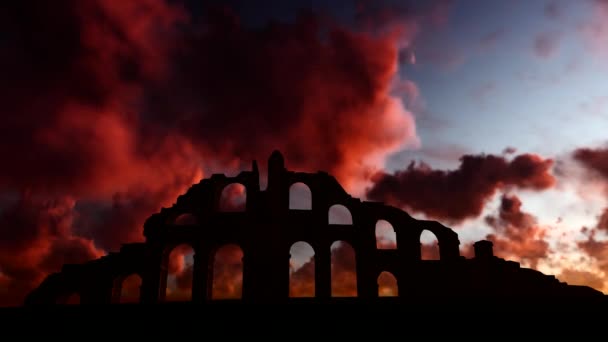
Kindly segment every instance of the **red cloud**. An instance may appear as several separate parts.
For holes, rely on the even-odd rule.
[[[315,266],[314,261],[315,260],[311,259],[296,270],[291,272],[290,281],[290,297],[314,297],[316,293],[315,290]]]
[[[491,198],[498,189],[511,186],[528,189],[541,190],[549,188],[554,184],[555,180],[550,170],[553,163],[551,159],[544,159],[538,155],[528,154],[522,154],[509,161],[504,156],[486,155],[466,155],[461,158],[461,163],[458,169],[449,171],[435,170],[423,163],[417,165],[413,162],[404,170],[397,171],[393,175],[381,172],[373,177],[374,185],[368,190],[367,195],[370,199],[382,201],[417,212],[421,212],[431,217],[452,222],[460,222],[468,218],[473,218],[479,216],[487,200]]]
[[[581,148],[574,151],[573,155],[575,159],[583,165],[590,171],[594,174],[608,180],[608,148],[598,148],[594,149],[590,148]]]
[[[588,274],[588,272],[577,274],[566,274],[566,277],[571,276],[578,276],[575,278],[569,280],[573,281],[580,282],[600,290],[605,286],[607,280],[606,275],[608,272],[608,241],[600,241],[595,238],[597,230],[590,230],[584,227],[580,230],[585,234],[587,234],[587,239],[582,241],[577,242],[577,246],[588,256],[597,263],[597,267],[605,274],[600,279],[602,283],[599,283],[598,277],[593,277],[593,274]]]
[[[24,188],[51,193],[98,195],[129,184],[146,175],[148,141],[139,136],[137,110],[133,105],[139,100],[143,85],[147,81],[162,78],[167,64],[167,55],[171,42],[168,36],[173,26],[181,17],[180,12],[162,1],[147,0],[133,4],[99,1],[63,1],[59,3],[11,3],[0,16],[2,30],[12,42],[0,57],[3,77],[0,83],[0,100],[3,104],[3,122],[0,126],[0,153],[11,161],[0,170],[0,184],[10,188]]]
[[[59,270],[64,263],[81,263],[101,256],[102,252],[96,248],[92,241],[78,237],[72,236],[71,225],[74,218],[74,201],[69,198],[60,198],[53,200],[41,199],[27,193],[22,195],[16,202],[4,210],[0,216],[0,269],[4,285],[1,286],[8,291],[0,291],[0,303],[7,305],[19,305],[24,295],[32,289],[48,274]]]
[[[593,176],[599,178],[605,188],[602,190],[607,190],[606,185],[608,185],[608,148],[581,148],[574,151],[573,154],[574,159],[584,166],[587,172]],[[605,208],[598,218],[597,224],[595,228],[599,230],[603,230],[608,232],[608,208]]]
[[[331,278],[332,296],[345,297],[357,296],[355,255],[354,251],[350,245],[341,243],[332,249],[331,264]],[[314,259],[311,259],[291,274],[290,279],[290,296],[294,297],[311,296],[315,293],[315,275],[314,277],[315,268]]]
[[[521,210],[521,200],[516,196],[503,195],[501,198],[501,203],[498,216],[490,216],[486,217],[486,222],[495,230],[495,234],[490,234],[486,238],[494,243],[495,254],[506,259],[519,260],[523,262],[527,262],[532,268],[536,268],[539,260],[546,258],[549,250],[549,246],[545,239],[545,228],[539,225],[535,217]]]
[[[205,19],[191,18],[178,2],[145,0],[132,3],[69,0],[58,3],[10,3],[0,14],[0,29],[8,43],[0,56],[2,117],[0,128],[0,152],[6,161],[0,171],[0,186],[10,191],[31,193],[16,207],[3,211],[3,220],[10,220],[0,230],[3,237],[0,266],[3,282],[8,281],[13,304],[48,271],[56,271],[63,260],[83,260],[117,248],[123,243],[141,240],[142,224],[146,217],[164,206],[169,206],[186,187],[202,178],[201,169],[222,166],[237,159],[245,160],[266,158],[273,149],[280,148],[289,159],[289,168],[332,171],[347,188],[366,177],[389,152],[417,142],[414,118],[391,92],[398,70],[399,49],[413,34],[406,15],[403,28],[366,32],[318,21],[314,16],[300,16],[294,24],[274,23],[253,30],[238,24],[238,18],[228,12],[207,10]],[[44,201],[60,197],[57,207]],[[63,210],[60,222],[50,217]]]
[[[397,71],[399,36],[391,33],[376,36],[362,32],[353,32],[340,27],[325,27],[313,17],[301,17],[294,25],[278,23],[259,30],[244,29],[232,15],[221,12],[208,21],[208,28],[200,34],[186,37],[184,50],[177,53],[178,65],[182,68],[168,84],[170,88],[158,88],[151,110],[156,117],[175,122],[179,131],[209,154],[217,158],[237,155],[246,159],[263,158],[276,148],[280,148],[289,159],[290,167],[297,169],[324,169],[334,174],[347,186],[353,180],[364,176],[371,165],[365,163],[366,158],[381,156],[417,139],[413,118],[402,106],[401,101],[390,95],[391,85]],[[326,39],[321,39],[321,29],[327,31]]]

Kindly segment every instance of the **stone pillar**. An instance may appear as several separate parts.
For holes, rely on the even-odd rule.
[[[331,298],[331,253],[330,248],[323,248],[318,251],[315,251],[315,296],[318,298],[327,299]]]
[[[213,270],[209,266],[209,251],[205,249],[206,250],[197,249],[194,256],[192,291],[192,300],[195,302],[203,302],[210,298],[212,283],[208,282],[213,278],[208,273]]]
[[[104,276],[106,277],[96,277],[87,282],[85,286],[81,292],[81,304],[109,304],[112,302],[112,298],[114,286],[113,279],[110,277]]]
[[[377,279],[374,273],[374,266],[372,262],[375,251],[365,250],[356,250],[355,253],[356,278],[357,282],[357,296],[361,298],[374,298],[378,296],[377,283]]]
[[[259,275],[255,272],[256,270],[256,263],[255,255],[249,254],[245,254],[245,251],[243,251],[242,264],[242,282],[241,295],[243,301],[255,301],[258,297],[258,291],[257,286],[256,279]]]
[[[397,247],[398,253],[402,262],[406,262],[408,263],[414,261],[421,260],[421,251],[422,245],[420,241],[420,233],[414,229],[410,229],[415,227],[405,226],[400,229],[395,229],[396,233]]]
[[[154,303],[163,302],[165,298],[167,275],[167,266],[163,257],[162,250],[160,250],[149,258],[146,265],[144,265],[144,271],[142,275],[142,282],[140,296],[141,294],[141,303]]]
[[[482,240],[474,243],[474,247],[475,257],[477,259],[487,260],[488,259],[492,259],[493,255],[493,243],[490,241],[486,240]]]
[[[448,240],[446,241],[438,242],[440,255],[440,260],[454,260],[459,259],[460,255],[459,246],[459,240],[452,241],[454,240]]]
[[[356,268],[357,272],[356,276],[357,280],[357,296],[361,298],[374,298],[378,296],[378,291],[377,280],[371,272],[367,268],[359,266],[358,262]]]
[[[122,276],[114,280],[113,284],[112,297],[112,303],[120,303],[121,295],[122,291],[122,287],[125,277]]]

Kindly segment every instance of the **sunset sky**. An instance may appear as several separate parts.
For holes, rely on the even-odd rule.
[[[289,169],[312,172],[324,170],[334,175],[353,196],[398,206],[415,217],[437,219],[459,233],[463,255],[470,256],[470,243],[484,238],[494,241],[495,254],[552,275],[567,283],[588,285],[608,293],[608,33],[608,1],[600,0],[305,1],[100,0],[16,1],[0,13],[1,122],[0,132],[0,305],[15,305],[48,274],[59,270],[64,263],[90,260],[119,249],[122,243],[142,241],[142,224],[149,215],[170,204],[192,184],[217,172],[235,175],[257,159],[264,175],[267,158],[274,149],[282,150]]]

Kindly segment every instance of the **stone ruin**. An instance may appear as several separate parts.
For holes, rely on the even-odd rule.
[[[282,302],[290,300],[290,248],[295,242],[306,241],[314,250],[314,297],[304,299],[317,303],[331,300],[331,246],[336,240],[351,244],[355,254],[357,296],[354,301],[377,300],[379,296],[378,276],[383,272],[390,272],[397,281],[398,295],[387,300],[398,302],[439,298],[498,296],[604,296],[601,292],[582,286],[571,286],[551,276],[494,256],[491,241],[479,241],[474,244],[475,258],[468,259],[460,255],[458,235],[451,229],[435,221],[414,219],[403,210],[377,202],[364,201],[350,196],[332,176],[324,172],[310,173],[296,172],[286,169],[282,155],[277,150],[269,157],[267,189],[261,191],[257,164],[254,160],[251,171],[243,171],[235,177],[216,174],[194,185],[171,206],[151,215],[144,224],[145,242],[124,244],[119,251],[82,264],[65,264],[60,272],[49,275],[26,299],[25,305],[64,304],[70,295],[79,294],[81,304],[105,304],[119,302],[123,280],[134,273],[141,278],[139,303],[162,303],[165,299],[167,285],[169,254],[177,245],[188,244],[194,251],[191,301],[198,303],[213,301],[211,296],[214,255],[219,248],[228,244],[238,245],[242,251],[242,302]],[[223,189],[234,183],[240,183],[246,189],[246,200],[241,211],[221,211],[220,200]],[[312,197],[310,210],[298,210],[289,208],[290,190],[295,183],[304,183],[309,189]],[[380,220],[386,220],[391,224],[396,235],[396,249],[378,249],[375,224]],[[420,236],[425,230],[435,234],[439,247],[439,260],[422,260]],[[340,205],[349,210],[352,224],[332,224],[329,219],[330,207]]]

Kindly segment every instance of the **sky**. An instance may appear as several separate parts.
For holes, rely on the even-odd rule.
[[[142,224],[149,215],[170,204],[191,185],[216,172],[235,175],[257,159],[264,175],[266,159],[275,148],[283,151],[289,169],[311,172],[330,171],[353,196],[398,206],[417,218],[438,220],[454,229],[460,236],[462,254],[471,257],[471,243],[485,238],[494,242],[495,254],[576,284],[589,285],[608,294],[608,146],[605,132],[608,126],[608,2],[604,0],[567,0],[303,1],[138,0],[133,2],[60,0],[13,3],[0,14],[0,113],[0,151],[4,161],[0,174],[0,305],[16,305],[49,274],[58,271],[64,263],[88,261],[119,249],[122,243],[143,241]],[[239,291],[239,248],[228,247],[216,275],[223,280],[216,291],[228,297]],[[191,262],[191,251],[177,250],[171,266],[173,292],[179,292]],[[349,248],[338,246],[334,268],[340,273],[348,264]],[[298,277],[315,269],[305,260],[296,260],[293,273]],[[341,272],[344,294],[352,290],[352,273]],[[308,257],[314,252],[300,246],[296,254]],[[395,242],[386,229],[384,248]],[[306,283],[292,291],[311,291]]]

